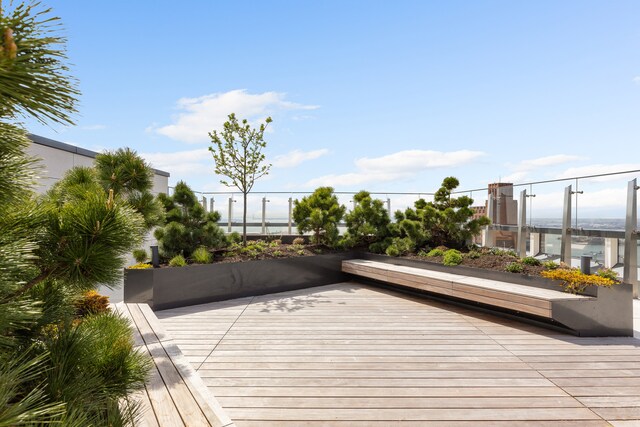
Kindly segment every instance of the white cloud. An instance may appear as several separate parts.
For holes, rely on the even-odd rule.
[[[640,84],[640,76],[637,76],[633,78],[632,81],[637,84]]]
[[[578,167],[570,168],[559,174],[556,178],[560,179],[563,178],[570,178],[582,176],[605,174],[619,172],[640,170],[640,164],[635,164],[628,163],[624,164],[609,164],[611,165],[597,164]],[[631,175],[622,174],[620,175],[614,175],[592,178],[590,180],[599,182],[619,180],[623,179],[628,180],[632,179],[635,176]]]
[[[533,169],[552,166],[579,160],[584,159],[580,156],[561,154],[557,154],[559,155],[554,155],[542,157],[534,159],[525,160],[520,163],[521,168]]]
[[[207,148],[193,150],[164,153],[141,153],[141,156],[151,164],[154,168],[166,171],[172,175],[182,175],[207,173],[213,176],[214,166],[213,158]]]
[[[361,158],[355,160],[357,171],[351,173],[326,175],[311,180],[304,184],[306,187],[329,186],[339,187],[347,185],[357,185],[375,182],[386,182],[409,177],[417,173],[430,169],[444,167],[453,167],[466,164],[486,153],[477,151],[463,150],[451,152],[444,152],[425,150],[406,150],[375,158]]]
[[[180,111],[171,124],[159,127],[151,126],[147,130],[161,134],[172,139],[188,143],[200,143],[209,141],[208,133],[214,129],[220,129],[230,113],[236,113],[237,118],[261,122],[269,115],[279,111],[290,110],[312,110],[318,108],[318,106],[300,104],[285,100],[286,94],[272,91],[259,94],[251,94],[243,89],[220,93],[216,93],[194,98],[183,98],[177,101],[177,109]]]
[[[288,153],[276,156],[273,161],[273,166],[281,168],[291,168],[297,166],[306,161],[316,159],[325,155],[329,153],[329,149],[320,149],[306,152],[299,150],[294,150]]]
[[[560,154],[536,158],[523,160],[511,167],[512,173],[506,176],[500,177],[500,182],[513,182],[515,183],[523,181],[529,174],[531,172],[538,169],[551,167],[566,163],[584,159],[583,157],[572,155]]]

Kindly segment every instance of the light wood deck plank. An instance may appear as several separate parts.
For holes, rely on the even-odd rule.
[[[218,310],[215,303],[176,310],[175,323],[171,309],[159,313],[160,323],[167,327],[175,343],[195,360],[204,360],[197,368],[202,380],[218,398],[222,406],[238,426],[424,426],[605,426],[612,422],[640,421],[640,405],[634,405],[634,396],[640,395],[640,341],[626,338],[581,338],[490,315],[352,283],[347,283],[226,302]],[[390,274],[402,279],[403,270]]]

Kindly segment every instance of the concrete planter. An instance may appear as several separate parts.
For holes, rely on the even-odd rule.
[[[281,259],[249,261],[249,262],[194,265],[178,268],[165,268],[138,270],[125,269],[124,290],[124,302],[148,303],[154,311],[204,303],[319,286],[345,281],[347,276],[341,272],[341,260],[354,258],[353,252]]]
[[[633,310],[632,285],[624,283],[610,287],[590,286],[582,294],[593,298],[582,300],[572,300],[554,301],[552,306],[553,320],[556,326],[560,326],[568,329],[581,336],[633,336]],[[559,291],[560,282],[541,277],[459,266],[445,266],[441,264],[426,261],[405,259],[367,253],[360,253],[358,258],[387,263],[450,273],[518,284]]]

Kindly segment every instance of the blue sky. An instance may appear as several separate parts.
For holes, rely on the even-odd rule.
[[[182,178],[198,191],[225,190],[214,173],[207,132],[220,126],[231,111],[256,123],[270,115],[275,119],[266,136],[268,160],[274,165],[270,175],[256,184],[255,191],[305,191],[329,184],[342,191],[433,192],[445,176],[458,176],[462,188],[477,188],[499,180],[517,183],[620,170],[640,169],[640,2],[634,1],[445,1],[184,1],[127,1],[91,2],[44,0],[64,22],[70,60],[82,92],[76,127],[44,127],[28,122],[33,133],[96,150],[130,146],[145,156],[156,167],[171,173],[173,183]],[[624,208],[625,182],[636,174],[617,179],[583,181],[582,207],[585,216],[620,216]],[[559,211],[561,185],[533,187],[538,214]],[[408,201],[396,198],[395,208]]]

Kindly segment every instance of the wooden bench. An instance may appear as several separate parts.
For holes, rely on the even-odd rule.
[[[153,366],[144,390],[136,396],[143,408],[143,416],[137,425],[153,427],[196,426],[234,426],[233,422],[226,416],[216,399],[203,382],[197,373],[185,358],[180,350],[163,329],[154,313],[147,304],[127,303],[118,303],[113,306],[120,314],[128,318],[132,325],[136,347],[150,355],[153,361]]]
[[[367,260],[355,260],[343,261],[342,268],[343,272],[372,279],[413,288],[425,291],[503,308],[547,318],[552,318],[552,301],[575,300],[591,299],[591,297],[571,294],[560,291],[539,288],[511,283],[454,274]]]
[[[342,268],[343,272],[377,281],[410,288],[444,296],[509,310],[518,313],[525,313],[543,318],[557,320],[554,311],[564,311],[567,304],[595,301],[596,297],[570,294],[562,291],[461,275],[370,260],[355,259],[343,261]]]

